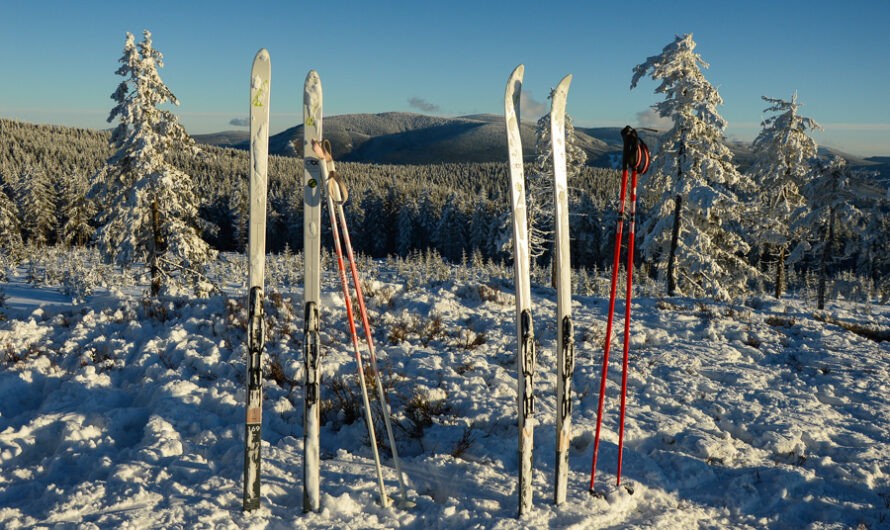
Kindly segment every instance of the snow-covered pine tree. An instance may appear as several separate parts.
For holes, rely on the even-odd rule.
[[[90,181],[82,171],[72,171],[63,182],[61,207],[62,221],[59,238],[66,245],[84,246],[90,241],[95,231],[90,222],[94,217],[96,213],[95,205],[87,196]]]
[[[22,240],[20,223],[18,215],[17,207],[4,190],[4,186],[0,186],[0,250],[12,255],[18,254],[21,250],[23,245]]]
[[[405,199],[409,202],[403,203],[398,213],[397,220],[396,253],[402,257],[407,257],[411,251],[415,248],[414,237],[414,229],[415,219],[417,215],[417,206],[412,197],[405,196]]]
[[[534,261],[548,253],[554,231],[553,208],[553,171],[550,114],[549,112],[536,121],[535,140],[535,171],[526,174],[526,193],[530,256]],[[587,161],[587,154],[578,144],[572,118],[567,112],[565,119],[566,155],[566,170],[570,189],[573,180],[579,173]],[[547,98],[552,99],[553,89]]]
[[[198,229],[197,200],[190,177],[172,165],[168,155],[179,149],[194,153],[198,150],[173,113],[159,107],[168,103],[178,105],[178,100],[160,78],[157,69],[164,66],[162,54],[153,48],[150,31],[145,30],[138,48],[131,33],[127,33],[124,50],[117,73],[124,78],[111,98],[116,102],[107,121],[120,120],[110,139],[115,152],[94,177],[89,196],[108,206],[99,215],[98,245],[105,258],[125,266],[144,260],[149,268],[151,296],[156,296],[163,286],[175,284],[173,273],[178,271],[181,284],[196,283],[200,266],[213,258],[214,252],[201,237]]]
[[[394,222],[387,207],[387,201],[377,192],[369,192],[362,199],[362,208],[365,212],[364,221],[361,232],[365,234],[373,234],[373,237],[363,238],[362,250],[372,256],[383,257],[389,253],[389,236],[392,231]]]
[[[785,286],[785,260],[788,249],[794,238],[790,228],[790,215],[806,202],[800,190],[806,182],[807,175],[810,171],[809,161],[817,155],[817,144],[806,132],[822,129],[813,119],[797,114],[801,106],[794,92],[790,101],[763,96],[762,99],[771,105],[764,112],[777,113],[762,121],[762,130],[753,143],[755,160],[750,172],[756,183],[756,197],[758,213],[755,217],[757,242],[765,247],[762,256],[770,255],[775,261],[774,295],[780,299]]]
[[[228,210],[232,219],[233,237],[235,248],[240,252],[246,251],[248,239],[248,221],[249,223],[247,179],[243,178],[235,181],[231,184],[227,202]]]
[[[878,199],[867,214],[863,233],[864,239],[858,265],[860,272],[870,277],[877,294],[883,303],[890,301],[890,194],[885,194],[883,198]]]
[[[750,188],[750,182],[734,165],[723,132],[727,123],[716,110],[723,101],[716,89],[703,76],[701,69],[709,66],[694,50],[695,44],[690,34],[678,36],[658,54],[633,68],[632,90],[645,75],[662,82],[654,91],[665,94],[665,100],[653,106],[659,115],[673,120],[673,127],[662,136],[659,151],[654,155],[650,170],[640,181],[641,195],[650,207],[641,231],[643,238],[641,250],[649,261],[667,259],[667,291],[670,296],[680,292],[695,296],[708,295],[718,299],[727,299],[744,291],[747,277],[758,272],[743,259],[750,248],[738,232],[745,212],[736,190]],[[681,288],[677,282],[678,278],[683,280]]]
[[[808,181],[801,190],[807,204],[798,208],[792,215],[792,228],[801,230],[802,239],[789,256],[789,261],[793,263],[802,259],[805,254],[820,255],[818,295],[818,309],[824,309],[829,268],[838,260],[836,244],[842,236],[845,240],[862,239],[863,211],[876,197],[880,197],[883,191],[874,184],[873,172],[849,168],[845,160],[837,155],[826,159],[815,159]]]
[[[436,230],[435,243],[440,253],[452,263],[459,263],[467,247],[469,227],[467,216],[464,211],[462,199],[458,193],[452,193],[442,210],[441,216]]]
[[[486,189],[483,188],[478,192],[479,198],[473,206],[473,211],[469,225],[469,247],[472,253],[479,251],[484,256],[493,256],[497,251],[495,244],[499,235],[497,231],[499,227],[496,222],[497,217]]]
[[[28,243],[39,248],[53,243],[58,222],[56,216],[58,197],[56,189],[47,172],[39,168],[26,166],[22,171],[18,179],[18,190],[21,225]]]

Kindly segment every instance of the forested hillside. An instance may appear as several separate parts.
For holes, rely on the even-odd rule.
[[[476,251],[489,258],[507,259],[509,203],[505,199],[507,180],[507,163],[454,163],[419,165],[393,165],[340,162],[337,167],[350,188],[350,201],[346,204],[356,250],[373,256],[406,255],[414,250],[437,249],[448,259],[457,260]],[[110,155],[109,133],[63,127],[34,125],[0,119],[0,136],[3,144],[0,171],[4,189],[11,198],[21,195],[35,177],[51,181],[56,189],[64,189],[71,180],[87,178],[96,172]],[[199,156],[176,155],[175,164],[193,178],[199,200],[205,238],[220,250],[244,250],[245,236],[248,152],[203,145]],[[609,231],[601,219],[617,194],[618,179],[614,171],[586,167],[572,185],[577,207],[574,212],[578,263],[588,266],[604,264],[605,234]],[[270,156],[268,249],[273,252],[298,251],[302,245],[302,160],[297,157]],[[536,170],[529,164],[526,171],[531,174]],[[58,225],[64,225],[66,219],[58,219]]]
[[[416,165],[367,164],[343,161],[336,165],[351,190],[346,209],[356,251],[376,257],[434,250],[453,262],[471,259],[475,253],[488,259],[509,261],[510,242],[506,163],[447,163]],[[23,243],[54,244],[89,244],[90,219],[84,218],[79,226],[74,216],[84,217],[84,194],[90,179],[111,154],[108,132],[30,124],[0,119],[0,187],[15,208],[14,212]],[[245,246],[248,154],[245,150],[204,145],[198,155],[176,154],[173,162],[194,180],[204,239],[219,251],[243,251]],[[603,270],[611,265],[620,171],[584,166],[570,182],[572,259],[575,267]],[[883,251],[888,240],[885,202],[879,202],[857,224],[838,228],[837,255],[825,264],[834,278],[869,278],[875,287],[885,292],[890,262]],[[269,164],[269,201],[267,247],[271,253],[302,250],[302,160],[295,156],[271,156]],[[788,280],[805,281],[808,274],[822,267],[823,255],[815,251],[798,258]],[[748,260],[766,272],[769,266],[750,232],[746,236],[754,243]],[[641,225],[647,221],[651,206],[643,197],[637,217]],[[750,277],[751,289],[763,289],[769,277]],[[541,172],[531,161],[526,166],[527,177]],[[53,211],[54,217],[48,219],[33,215],[35,211]],[[656,263],[641,261],[643,268],[654,275]],[[549,265],[549,250],[538,259],[541,266]],[[878,194],[886,194],[886,186],[878,185]],[[843,291],[849,279],[837,283]]]

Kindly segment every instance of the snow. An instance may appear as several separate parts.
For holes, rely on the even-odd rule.
[[[517,444],[514,306],[512,282],[472,271],[468,281],[432,280],[415,287],[382,263],[375,263],[366,289],[384,381],[391,399],[400,455],[414,508],[380,507],[366,428],[360,419],[347,424],[345,409],[326,413],[321,432],[321,511],[302,514],[302,391],[288,382],[302,379],[302,290],[269,285],[263,421],[262,508],[251,514],[241,512],[244,424],[245,278],[229,277],[225,283],[236,287],[209,299],[167,298],[146,304],[128,285],[73,301],[54,287],[26,285],[24,268],[9,277],[0,343],[0,528],[628,528],[890,528],[890,343],[873,341],[845,329],[842,323],[890,327],[890,307],[842,301],[817,314],[807,300],[752,298],[744,305],[717,304],[703,299],[635,296],[622,486],[615,487],[620,356],[612,356],[599,457],[596,498],[587,493],[607,298],[575,296],[576,363],[567,503],[554,508],[556,295],[551,288],[532,286],[539,359],[535,382],[534,510],[521,520],[516,519]],[[322,291],[323,400],[333,400],[331,382],[356,373],[336,278],[328,269]],[[387,448],[381,450],[389,495],[397,495],[398,483]],[[425,404],[429,422],[412,422],[407,413],[411,402]]]

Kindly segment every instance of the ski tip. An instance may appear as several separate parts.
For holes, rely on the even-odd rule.
[[[567,74],[566,76],[562,78],[557,87],[557,91],[558,90],[562,89],[567,91],[570,84],[573,78],[573,74]]]
[[[264,48],[261,48],[257,53],[254,60],[255,62],[260,61],[267,62],[270,60],[270,56],[268,50]]]
[[[306,85],[317,83],[321,80],[320,79],[318,72],[316,70],[312,69],[307,74],[306,81]]]
[[[512,72],[507,82],[505,94],[505,108],[507,115],[516,114],[518,122],[519,106],[519,97],[522,87],[524,72],[524,64],[519,64]]]

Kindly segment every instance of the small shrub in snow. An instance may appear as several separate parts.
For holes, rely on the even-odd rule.
[[[427,346],[435,340],[439,340],[444,339],[447,335],[442,316],[436,312],[432,312],[428,318],[424,319],[414,314],[405,313],[402,320],[395,323],[390,330],[388,337],[390,344],[399,344],[408,340],[413,336],[417,338],[423,346]]]
[[[435,392],[425,388],[419,387],[416,388],[412,397],[405,406],[404,414],[408,421],[408,425],[405,428],[406,432],[413,438],[422,438],[425,430],[433,425],[433,418],[445,414],[450,414],[452,411],[443,392]]]
[[[375,280],[368,281],[362,280],[362,291],[367,302],[374,301],[377,307],[395,307],[395,302],[394,298],[398,290],[395,286],[386,284]]]
[[[446,334],[443,319],[441,315],[435,312],[430,314],[429,319],[424,322],[421,329],[419,331],[420,339],[423,346],[428,346],[432,341],[443,338]]]
[[[297,323],[297,318],[293,310],[295,305],[291,298],[286,297],[276,290],[269,290],[266,294],[265,314],[266,328],[266,337],[267,341],[282,339],[292,336],[295,330],[301,327]],[[302,324],[302,314],[299,320]]]
[[[476,332],[466,328],[462,328],[458,344],[461,349],[469,351],[469,350],[473,350],[486,343],[486,335],[482,332]]]
[[[326,390],[325,394],[331,397],[322,400],[321,407],[321,414],[323,423],[330,421],[337,427],[344,425],[350,425],[362,416],[362,399],[356,374],[352,376],[339,376],[328,379],[325,385]]]
[[[770,316],[765,319],[765,323],[771,326],[776,327],[793,327],[797,322],[794,317],[790,317]]]
[[[296,379],[287,375],[280,359],[277,356],[270,359],[268,377],[276,383],[280,388],[295,388],[299,383]]]
[[[471,426],[466,426],[461,437],[455,444],[450,453],[453,458],[462,458],[465,453],[469,450],[476,441],[476,437]]]
[[[388,335],[389,344],[396,345],[406,341],[414,326],[413,322],[403,320],[393,325]]]

